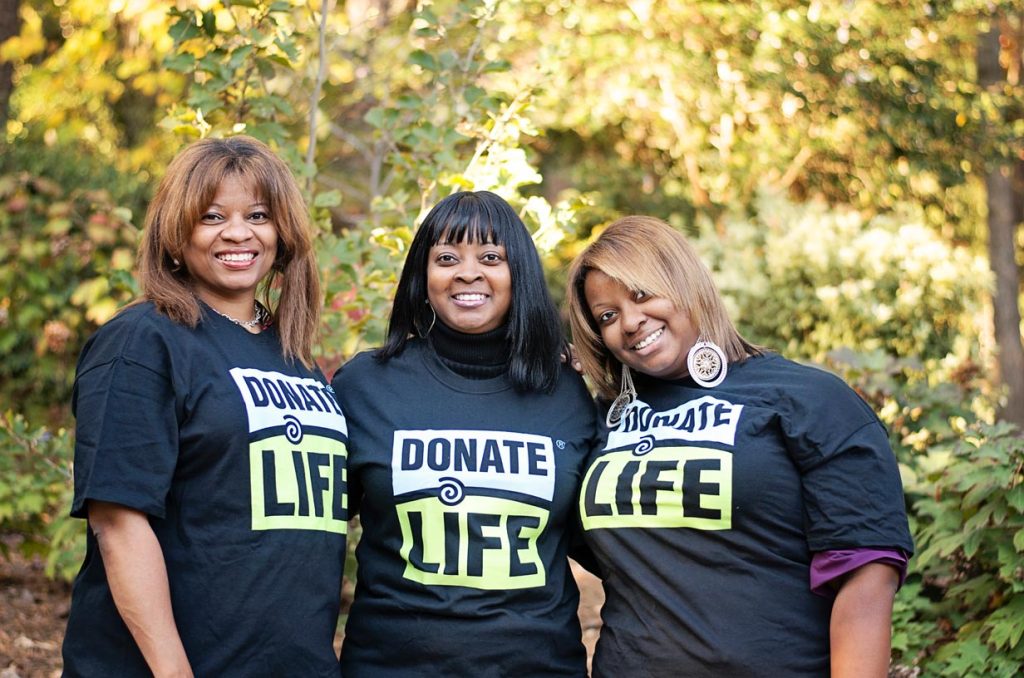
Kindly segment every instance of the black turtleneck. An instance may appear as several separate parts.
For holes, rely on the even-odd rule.
[[[496,377],[506,372],[509,358],[507,336],[507,324],[503,324],[494,330],[478,334],[469,334],[452,329],[438,319],[428,336],[429,342],[441,360],[447,367],[461,376],[473,379],[484,379]]]

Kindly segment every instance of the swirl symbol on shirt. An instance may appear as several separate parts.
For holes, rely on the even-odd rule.
[[[292,415],[287,415],[284,417],[285,425],[284,436],[291,444],[298,444],[303,438],[303,432],[301,424],[298,418]]]
[[[449,477],[440,478],[441,483],[439,487],[439,498],[442,503],[448,506],[458,505],[465,496],[465,487],[463,483],[456,478]]]
[[[654,436],[649,435],[643,437],[636,446],[633,451],[633,456],[642,456],[654,449],[655,445],[655,440]]]

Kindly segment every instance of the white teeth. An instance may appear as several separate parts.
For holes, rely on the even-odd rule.
[[[244,262],[253,260],[256,256],[255,253],[250,252],[248,253],[226,253],[217,255],[217,258],[223,261],[234,262]]]
[[[478,293],[464,293],[454,295],[454,298],[461,301],[481,301],[485,299],[485,295]]]
[[[646,337],[645,339],[633,346],[633,350],[641,350],[645,348],[655,342],[663,334],[664,330],[663,328],[654,332]]]

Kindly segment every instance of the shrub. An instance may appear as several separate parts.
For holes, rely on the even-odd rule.
[[[911,562],[911,576],[896,602],[894,648],[898,661],[920,667],[924,675],[951,676],[1017,676],[1024,661],[1024,521],[1024,437],[1008,423],[973,425],[954,446],[932,450],[932,471],[923,478],[914,508],[918,554]]]
[[[71,579],[81,562],[84,552],[84,522],[72,519],[68,514],[73,492],[71,473],[73,446],[69,432],[63,428],[55,431],[31,427],[22,415],[8,412],[0,416],[0,533],[15,533],[23,537],[20,548],[27,555],[40,555],[46,559],[48,575]],[[0,549],[6,550],[5,542],[0,542]]]
[[[0,352],[5,356],[0,365],[0,399],[14,404],[32,420],[41,419],[58,424],[65,420],[75,361],[85,339],[131,297],[135,286],[129,272],[133,265],[137,232],[129,209],[116,205],[108,190],[62,186],[50,178],[25,172],[0,174]]]
[[[763,343],[791,357],[822,361],[830,351],[844,347],[858,352],[881,351],[889,355],[919,360],[929,371],[940,361],[969,359],[980,331],[989,274],[984,258],[953,246],[925,225],[919,210],[906,205],[902,211],[868,218],[848,208],[831,208],[819,203],[793,204],[778,196],[763,195],[757,203],[755,218],[734,218],[727,225],[723,236],[703,236],[698,244],[716,272],[716,278],[743,332],[752,340]]]

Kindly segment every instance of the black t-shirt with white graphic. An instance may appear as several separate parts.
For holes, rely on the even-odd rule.
[[[586,676],[586,660],[577,615],[578,593],[566,559],[582,467],[594,441],[594,408],[579,376],[565,366],[554,393],[518,393],[505,376],[470,380],[448,369],[426,343],[413,339],[402,354],[382,364],[365,352],[347,363],[331,382],[350,423],[350,494],[353,510],[360,513],[363,530],[357,550],[358,576],[354,603],[348,618],[341,662],[343,676]]]
[[[345,418],[319,372],[285,360],[274,328],[255,335],[208,310],[195,329],[177,325],[146,303],[127,309],[97,331],[84,348],[78,366],[73,401],[77,422],[73,516],[85,517],[88,499],[112,502],[147,513],[166,562],[174,618],[195,676],[336,676],[339,666],[331,644],[337,622],[347,529]],[[90,530],[85,561],[76,580],[63,652],[65,676],[146,676],[150,672],[114,604],[95,537]]]
[[[828,674],[830,600],[810,593],[808,568],[814,551],[868,547],[912,550],[898,468],[883,427],[869,407],[845,383],[830,374],[771,355],[730,365],[727,379],[715,389],[697,388],[692,380],[666,381],[636,376],[638,398],[592,456],[579,496],[584,536],[601,565],[606,597],[602,615],[604,621],[594,660],[594,676],[822,676]]]

